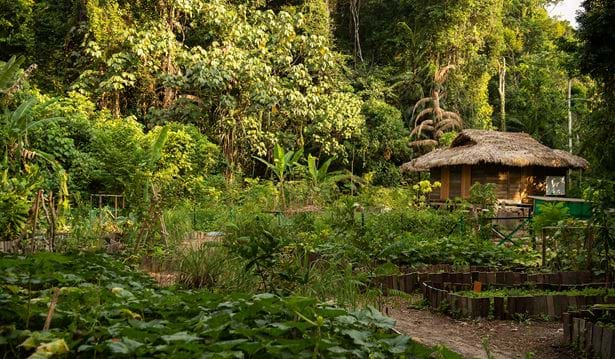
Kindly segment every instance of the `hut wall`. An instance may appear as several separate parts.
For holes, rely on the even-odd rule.
[[[507,198],[513,200],[517,202],[521,202],[527,195],[525,189],[524,176],[525,172],[524,168],[516,167],[509,167],[508,172],[508,194]]]
[[[462,181],[462,170],[461,166],[451,166],[449,169],[450,173],[450,177],[449,196],[451,199],[462,196],[462,191],[461,187]]]
[[[525,188],[525,192],[529,195],[545,195],[546,191],[546,176],[566,176],[566,169],[559,168],[555,168],[539,167],[535,166],[533,167],[529,167],[526,169]]]
[[[469,165],[463,165],[462,167],[461,180],[461,197],[464,198],[469,198],[470,194],[471,180],[471,166]]]
[[[520,201],[527,196],[527,175],[525,169],[518,167],[514,167],[490,165],[482,165],[472,167],[471,174],[471,184],[478,183],[484,184],[491,183],[496,184],[495,191],[497,199],[505,199],[509,200]]]
[[[441,170],[441,182],[440,199],[445,200],[449,198],[450,182],[450,171],[448,167],[442,167]]]
[[[430,170],[430,182],[434,183],[435,181],[441,182],[441,169],[439,168],[434,168]],[[441,199],[441,188],[433,188],[433,190],[430,194],[430,200],[433,201],[437,201]]]
[[[457,197],[468,198],[471,184],[471,166],[446,166],[448,167],[432,168],[430,171],[430,177],[431,181],[440,181],[442,185],[441,188],[433,191],[430,196],[430,200],[442,200],[453,199]]]
[[[430,169],[430,181],[440,181],[443,186],[439,189],[434,189],[429,198],[434,201],[452,199],[456,197],[468,198],[470,186],[477,182],[483,184],[492,183],[496,185],[495,190],[497,199],[512,200],[516,202],[528,202],[528,195],[544,195],[546,176],[566,176],[566,170],[540,167],[514,167],[491,165],[486,164],[471,166],[453,166]]]
[[[478,182],[482,184],[491,183],[495,184],[496,186],[495,190],[497,198],[502,199],[508,199],[508,169],[502,166],[486,165],[473,166],[471,172],[471,183],[473,184]]]

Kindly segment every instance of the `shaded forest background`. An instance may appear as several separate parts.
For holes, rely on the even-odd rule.
[[[403,180],[397,166],[427,149],[410,146],[414,104],[438,90],[441,107],[460,116],[464,127],[527,132],[548,146],[568,150],[568,85],[570,80],[573,123],[573,152],[586,157],[593,163],[590,175],[612,177],[615,172],[615,142],[610,133],[615,127],[613,64],[613,5],[608,1],[586,1],[578,30],[547,15],[545,0],[405,0],[387,1],[365,0],[226,1],[178,0],[0,0],[0,61],[18,55],[23,69],[16,85],[4,90],[3,109],[13,112],[25,100],[36,99],[28,114],[33,119],[58,118],[27,131],[27,145],[52,159],[69,173],[68,185],[73,192],[125,192],[138,178],[144,158],[160,133],[160,125],[171,124],[168,144],[157,174],[185,181],[176,192],[191,190],[201,174],[210,173],[256,176],[264,174],[267,168],[254,157],[271,158],[275,143],[289,149],[299,147],[321,159],[334,158],[333,167],[350,169],[357,174],[372,172],[374,184],[397,185]],[[434,80],[439,70],[450,65],[445,81]],[[448,144],[453,135],[438,136],[439,146]]]

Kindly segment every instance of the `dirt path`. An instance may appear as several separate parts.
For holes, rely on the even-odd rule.
[[[563,334],[561,324],[557,322],[538,322],[520,323],[513,321],[492,321],[482,320],[464,321],[456,320],[442,314],[429,311],[406,308],[395,306],[398,308],[388,308],[388,315],[397,320],[396,328],[403,333],[408,335],[418,342],[431,346],[442,344],[467,358],[488,358],[482,343],[486,339],[493,358],[526,358],[527,353],[532,353],[532,358],[548,359],[555,358],[575,358],[570,352],[560,346]]]

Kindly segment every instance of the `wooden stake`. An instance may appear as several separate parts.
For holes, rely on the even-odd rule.
[[[40,202],[44,211],[47,222],[49,225],[51,231],[52,223],[53,223],[51,217],[50,213],[45,203],[45,201],[44,197],[42,197]]]
[[[591,271],[593,266],[593,232],[592,227],[588,227],[586,231],[586,237],[587,241],[586,245],[587,255],[587,267],[586,269]]]
[[[35,236],[38,218],[39,209],[40,201],[43,195],[43,190],[39,190],[36,197],[34,206],[33,221],[31,239],[31,253],[34,253],[35,249]]]
[[[50,251],[54,251],[55,241],[55,237],[57,218],[57,214],[53,192],[50,192],[49,197],[49,205],[51,214],[50,233]]]
[[[53,294],[50,305],[47,315],[43,330],[48,331],[50,327],[51,323],[52,316],[55,310],[55,307],[59,298],[60,290],[59,288],[54,288]]]
[[[546,263],[546,231],[544,228],[541,230],[542,234],[542,267],[544,267]]]

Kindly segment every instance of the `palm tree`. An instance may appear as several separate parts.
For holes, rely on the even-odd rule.
[[[415,147],[434,147],[438,145],[440,137],[447,131],[455,129],[459,129],[463,127],[463,121],[458,113],[443,110],[440,105],[441,94],[446,77],[449,70],[454,68],[454,65],[448,65],[443,68],[435,72],[434,79],[434,85],[431,96],[423,98],[416,102],[412,110],[413,128],[409,136],[416,138],[410,144]],[[425,108],[415,116],[416,111],[422,106]]]

